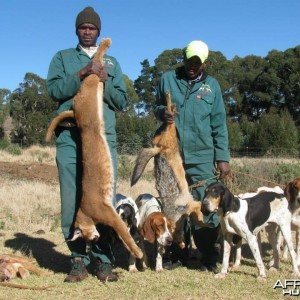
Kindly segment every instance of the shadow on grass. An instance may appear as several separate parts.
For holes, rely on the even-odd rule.
[[[66,274],[69,270],[69,257],[59,252],[54,249],[57,245],[50,241],[43,238],[36,238],[23,233],[15,233],[15,238],[11,239],[5,241],[5,246],[14,250],[15,251],[19,251],[23,253],[28,256],[31,256],[35,258],[39,266],[53,271],[56,273],[61,272]]]
[[[272,255],[272,248],[270,244],[265,242],[262,242],[261,245],[262,257],[266,257]],[[242,246],[242,257],[250,259],[252,258],[254,261],[254,258],[249,246],[247,243],[243,243]]]

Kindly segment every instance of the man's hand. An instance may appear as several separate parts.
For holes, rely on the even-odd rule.
[[[165,109],[163,117],[164,117],[164,121],[168,124],[171,124],[175,122],[175,116],[174,112],[170,112],[166,109]]]
[[[96,74],[99,78],[99,81],[104,82],[108,79],[108,77],[107,73],[104,68],[101,62],[96,61],[92,60],[89,64],[79,71],[79,76],[81,81],[82,80],[86,77],[92,74]]]
[[[220,179],[224,178],[230,174],[231,174],[231,170],[230,166],[228,162],[223,162],[219,161],[218,163],[217,161],[216,173],[217,173],[221,174],[219,176]]]

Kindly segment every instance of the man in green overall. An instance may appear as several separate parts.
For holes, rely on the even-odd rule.
[[[55,54],[50,64],[46,82],[49,95],[58,103],[57,113],[71,109],[73,98],[77,93],[84,78],[92,73],[98,75],[100,81],[105,82],[104,99],[104,116],[106,137],[110,148],[114,166],[115,181],[116,183],[117,165],[116,136],[115,126],[116,122],[115,111],[122,110],[127,106],[127,94],[122,72],[118,61],[113,57],[104,54],[103,63],[92,60],[97,48],[96,42],[101,30],[101,21],[99,16],[92,7],[87,7],[78,14],[75,24],[75,28],[79,43],[76,48],[72,48],[60,51]],[[73,233],[73,223],[81,197],[81,186],[82,170],[80,136],[74,120],[71,119],[60,123],[56,133],[57,138],[56,145],[56,158],[59,175],[61,202],[61,222],[62,230],[71,254],[71,270],[64,282],[79,282],[86,278],[88,274],[86,267],[90,262],[94,262],[94,274],[102,281],[117,281],[117,276],[112,272],[113,258],[110,231],[107,226],[96,226],[101,236],[97,243],[93,243],[88,254],[86,242],[82,239],[70,242],[68,240]]]
[[[205,182],[205,186],[198,187],[192,190],[193,196],[196,201],[202,201],[204,194],[205,187],[212,182],[217,180],[216,173],[219,173],[221,178],[224,177],[230,173],[229,157],[228,136],[226,121],[226,114],[220,86],[216,79],[209,75],[205,72],[206,62],[209,52],[207,45],[203,41],[196,40],[188,44],[184,51],[184,65],[174,70],[164,73],[161,78],[157,91],[157,99],[154,109],[157,118],[166,122],[171,123],[175,122],[182,157],[187,181],[190,186],[199,182]],[[215,243],[218,235],[219,223],[219,218],[215,212],[203,217],[205,222],[214,224],[214,228],[205,228],[196,226],[192,226],[192,232],[195,244],[201,254],[201,270],[206,271],[215,271],[218,257],[218,253],[215,248]],[[172,103],[175,104],[178,114],[170,113],[166,110],[165,94],[168,90],[171,94]]]

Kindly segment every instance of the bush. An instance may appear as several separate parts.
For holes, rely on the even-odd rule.
[[[229,187],[235,194],[254,191],[261,186],[273,186],[278,185],[283,187],[289,182],[293,181],[295,178],[300,177],[299,164],[295,163],[288,163],[272,159],[241,159],[237,160],[232,160],[231,165],[234,177],[231,186]]]
[[[124,155],[120,155],[118,161],[118,178],[126,180],[130,178],[133,168],[133,164],[129,158],[128,156]]]
[[[279,165],[275,168],[274,175],[274,180],[278,181],[279,182],[287,183],[293,180],[298,177],[300,177],[299,165],[295,164],[289,164],[283,163],[281,164],[277,164]]]
[[[22,149],[17,145],[9,143],[11,142],[6,138],[0,140],[0,149],[5,151],[13,155],[21,155],[22,153]]]
[[[0,148],[1,150],[5,150],[10,144],[10,141],[6,138],[4,138],[0,140]]]

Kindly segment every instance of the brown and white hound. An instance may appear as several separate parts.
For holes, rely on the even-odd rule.
[[[137,207],[139,208],[140,223],[139,224],[139,232],[141,236],[144,243],[147,242],[151,244],[156,245],[155,251],[157,251],[155,264],[155,271],[163,271],[162,261],[162,257],[167,247],[171,245],[173,241],[173,235],[174,227],[169,219],[165,215],[162,211],[161,205],[155,197],[150,194],[140,194],[136,200]],[[148,256],[144,254],[145,258]],[[149,264],[149,260],[147,263]]]
[[[293,273],[296,277],[300,275],[296,260],[296,254],[293,247],[291,232],[291,213],[288,208],[288,202],[284,195],[271,192],[267,192],[259,193],[253,197],[244,199],[239,198],[235,196],[221,182],[217,182],[209,185],[205,190],[205,194],[202,204],[203,210],[209,212],[217,211],[220,217],[220,221],[222,232],[224,237],[223,260],[220,273],[214,275],[218,278],[224,278],[228,272],[230,251],[233,237],[237,235],[245,239],[249,246],[255,259],[259,272],[258,279],[266,278],[265,267],[261,257],[256,235],[260,231],[270,223],[274,223],[278,225],[282,232],[290,253],[293,267]],[[276,246],[273,246],[274,252],[276,251]]]

